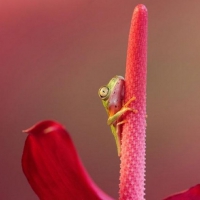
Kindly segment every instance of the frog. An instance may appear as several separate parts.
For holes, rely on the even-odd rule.
[[[127,112],[132,112],[137,113],[137,110],[133,108],[129,107],[130,103],[136,100],[136,97],[134,96],[131,98],[124,104],[125,88],[125,80],[123,76],[117,75],[110,80],[108,84],[103,86],[99,88],[98,95],[102,101],[104,107],[107,113],[108,117],[107,123],[110,127],[116,143],[118,156],[120,157],[121,155],[121,148],[122,134],[122,130],[121,125],[125,123],[124,116]]]

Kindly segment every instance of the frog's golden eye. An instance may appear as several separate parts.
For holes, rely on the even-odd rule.
[[[108,95],[109,91],[109,88],[105,86],[104,86],[100,88],[98,93],[101,99],[105,99]]]

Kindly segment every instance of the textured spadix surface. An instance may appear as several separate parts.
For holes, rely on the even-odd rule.
[[[128,43],[127,60],[126,66],[125,83],[125,102],[127,102],[131,97],[135,96],[136,100],[130,105],[137,110],[137,113],[128,113],[125,119],[126,122],[123,128],[122,137],[122,150],[121,159],[120,182],[120,200],[144,200],[145,162],[145,150],[146,146],[145,141],[146,117],[146,84],[147,62],[147,8],[143,5],[138,5],[133,12]]]

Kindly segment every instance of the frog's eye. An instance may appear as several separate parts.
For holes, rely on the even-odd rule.
[[[105,86],[104,86],[100,88],[98,93],[101,99],[105,99],[108,95],[109,91],[109,88]]]

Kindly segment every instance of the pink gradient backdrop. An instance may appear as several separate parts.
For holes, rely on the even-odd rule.
[[[42,119],[54,119],[64,124],[70,132],[81,157],[86,167],[93,178],[106,192],[117,199],[118,195],[119,171],[119,162],[113,137],[106,123],[107,116],[97,95],[98,88],[107,82],[114,74],[124,75],[126,58],[127,42],[133,8],[141,2],[147,6],[149,15],[148,64],[147,110],[148,114],[147,143],[147,200],[161,199],[170,194],[181,190],[200,182],[199,170],[200,166],[200,91],[200,55],[200,1],[153,1],[112,0],[107,2],[99,1],[62,0],[8,1],[2,0],[0,4],[0,64],[1,68],[0,79],[1,102],[0,107],[1,112],[0,155],[0,200],[36,200],[37,198],[28,184],[22,172],[20,163],[22,151],[26,135],[20,132]]]

